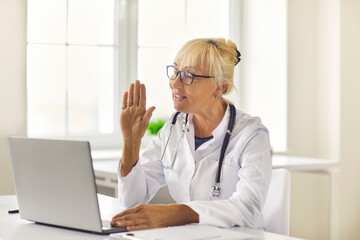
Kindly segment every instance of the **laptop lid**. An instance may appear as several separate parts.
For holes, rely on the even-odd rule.
[[[89,142],[81,141],[55,140],[9,137],[9,144],[14,176],[15,186],[21,218],[37,222],[82,230],[98,232],[102,232],[102,227],[97,196],[97,192]]]

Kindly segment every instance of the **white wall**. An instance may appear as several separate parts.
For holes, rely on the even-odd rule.
[[[292,154],[312,157],[331,158],[338,158],[338,149],[339,126],[340,78],[339,74],[340,66],[340,28],[339,30],[340,19],[339,0],[289,0],[288,9],[288,117],[289,124],[288,133],[288,153]]]
[[[14,189],[7,140],[7,136],[14,135],[22,136],[26,134],[26,0],[1,0],[0,3],[0,89],[0,177],[0,195],[9,194],[14,194]]]
[[[288,36],[287,23],[287,0],[242,0],[242,17],[243,15],[242,23],[240,27],[242,36],[240,50],[243,56],[243,61],[239,64],[241,67],[241,85],[239,94],[242,99],[241,109],[253,116],[260,116],[263,123],[269,129],[271,145],[274,152],[285,152],[287,143],[287,117],[286,113],[287,105],[287,40]]]
[[[288,153],[295,155],[309,156],[313,156],[315,151],[315,139],[316,129],[314,124],[316,115],[316,85],[317,41],[317,30],[316,26],[317,10],[313,0],[289,0],[288,3]]]
[[[288,58],[288,81],[289,87],[288,98],[288,138],[289,154],[303,156],[329,158],[339,160],[339,169],[331,174],[314,173],[293,173],[292,184],[291,229],[290,234],[307,239],[358,239],[358,223],[360,219],[360,176],[358,172],[360,168],[360,96],[359,92],[360,88],[360,1],[356,0],[288,0],[288,21],[289,39]]]
[[[288,154],[302,156],[338,159],[338,126],[339,112],[338,107],[340,99],[338,86],[340,81],[339,76],[339,32],[338,28],[339,16],[338,0],[288,0]],[[326,173],[310,172],[292,172],[291,219],[290,234],[301,238],[318,240],[330,238],[330,210],[332,202],[329,198],[330,192],[331,175]]]
[[[341,21],[341,76],[341,100],[340,139],[340,161],[339,184],[338,194],[339,198],[338,212],[339,218],[339,232],[338,239],[359,239],[360,205],[360,175],[359,173],[360,165],[360,73],[360,0],[342,0],[340,9]]]

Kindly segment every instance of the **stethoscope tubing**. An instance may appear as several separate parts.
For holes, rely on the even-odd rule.
[[[171,159],[170,165],[165,165],[164,161],[163,163],[163,158],[170,138],[172,134],[172,130],[175,124],[176,124],[177,118],[180,113],[181,112],[176,112],[173,118],[170,128],[168,137],[162,154],[160,159],[159,162],[163,167],[167,169],[171,169],[172,168],[176,158],[178,151],[179,146],[181,141],[185,134],[185,130],[188,120],[188,112],[186,115],[183,124],[182,133],[180,138],[178,142],[177,141],[176,149]]]
[[[227,131],[225,136],[224,139],[220,154],[219,161],[218,169],[215,182],[216,184],[220,184],[221,171],[226,150],[228,146],[229,142],[232,132],[234,125],[235,125],[236,113],[235,107],[231,104],[229,104],[230,110],[230,117]]]
[[[215,197],[219,197],[221,189],[220,188],[221,171],[226,150],[228,146],[235,122],[236,118],[236,111],[235,107],[231,104],[229,104],[230,112],[230,117],[227,130],[224,139],[221,149],[220,153],[219,162],[218,168],[216,176],[215,183],[213,186],[213,191],[212,196]],[[167,169],[171,169],[172,168],[176,158],[178,151],[179,146],[185,134],[185,130],[188,120],[188,112],[186,115],[183,122],[182,134],[178,142],[174,153],[171,159],[170,165],[165,165],[163,161],[163,158],[170,138],[172,133],[172,129],[175,124],[176,124],[177,118],[180,113],[181,112],[176,112],[173,118],[170,128],[170,132],[165,145],[163,152],[159,161],[159,162],[163,167]]]

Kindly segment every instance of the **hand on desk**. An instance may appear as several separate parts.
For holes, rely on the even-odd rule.
[[[185,205],[179,204],[170,204],[166,205],[160,204],[153,205],[149,204],[141,204],[136,206],[114,216],[111,222],[111,226],[126,227],[127,231],[131,231],[147,229],[164,227],[182,225],[199,222],[199,215],[189,207]]]

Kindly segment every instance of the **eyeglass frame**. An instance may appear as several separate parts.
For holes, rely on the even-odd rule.
[[[167,65],[166,68],[166,72],[169,79],[174,81],[178,76],[180,72],[180,78],[181,83],[183,83],[185,85],[191,85],[193,82],[195,77],[210,78],[215,78],[215,76],[211,76],[199,75],[186,71],[182,71],[177,69],[174,65]],[[190,73],[192,75],[191,82],[188,84],[183,82],[182,74],[181,73]],[[171,78],[168,73],[168,69],[169,67],[173,67],[176,71],[176,75],[174,79]]]

